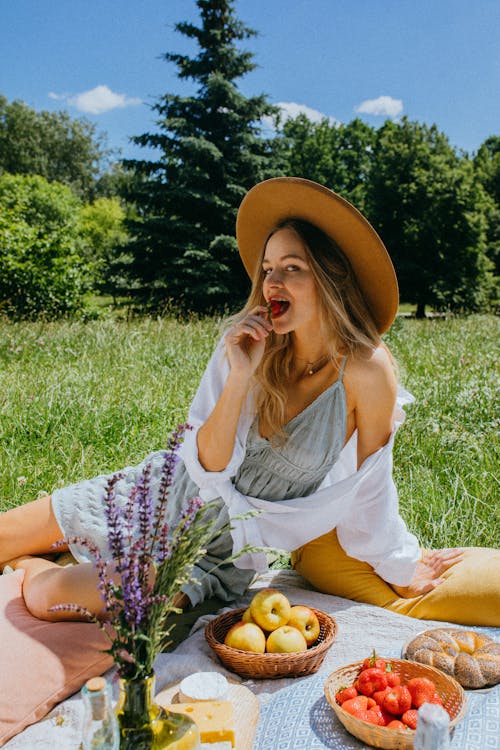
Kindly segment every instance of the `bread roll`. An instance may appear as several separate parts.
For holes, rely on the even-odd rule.
[[[452,676],[465,688],[479,688],[500,683],[500,645],[488,636],[459,628],[439,628],[426,631],[415,637],[406,647],[404,657],[410,660],[433,666]]]

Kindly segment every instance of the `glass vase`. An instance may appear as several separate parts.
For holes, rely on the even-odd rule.
[[[120,692],[117,715],[120,732],[120,750],[161,750],[165,748],[172,750],[199,750],[201,746],[198,727],[193,720],[184,715],[167,711],[153,701],[155,679],[153,674],[147,677],[138,679],[120,679]]]

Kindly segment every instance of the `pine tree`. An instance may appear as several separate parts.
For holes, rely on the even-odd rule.
[[[163,95],[154,105],[159,131],[134,137],[133,141],[140,146],[158,149],[161,154],[159,161],[137,160],[125,162],[135,173],[133,200],[138,209],[139,219],[133,223],[133,273],[152,297],[172,300],[185,309],[206,311],[239,305],[250,287],[238,256],[234,233],[237,208],[246,191],[257,182],[274,174],[274,143],[261,137],[262,117],[277,114],[264,95],[247,98],[237,88],[235,80],[254,69],[251,52],[238,50],[235,44],[256,34],[235,17],[232,0],[197,0],[202,22],[199,27],[187,22],[176,23],[175,29],[198,43],[199,53],[194,57],[168,52],[163,56],[166,61],[177,65],[179,79],[191,79],[197,85],[196,96]]]

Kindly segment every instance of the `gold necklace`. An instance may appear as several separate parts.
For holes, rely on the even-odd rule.
[[[303,375],[304,376],[306,375],[311,376],[315,374],[325,366],[331,358],[329,354],[324,355],[317,360],[312,362],[306,361],[306,366]]]

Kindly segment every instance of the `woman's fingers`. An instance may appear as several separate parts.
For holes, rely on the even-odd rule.
[[[259,315],[254,314],[250,314],[232,328],[226,336],[226,341],[231,343],[237,345],[248,336],[257,341],[267,337],[272,329],[272,327],[268,320]]]
[[[439,575],[451,567],[464,559],[464,548],[447,548],[449,549],[444,549],[428,551],[424,554],[422,562],[434,571],[435,575]]]

